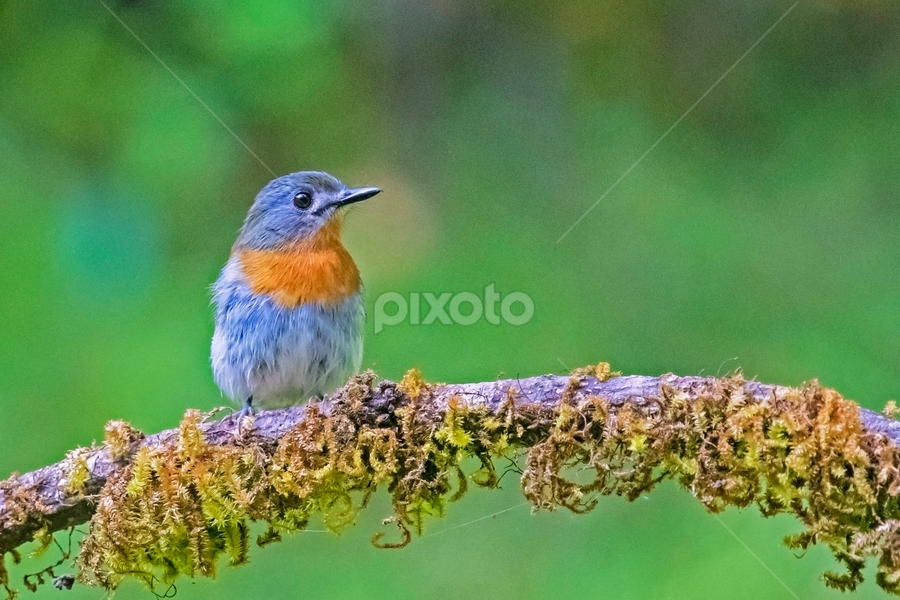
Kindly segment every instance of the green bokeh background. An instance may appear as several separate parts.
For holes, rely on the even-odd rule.
[[[900,364],[900,9],[895,2],[834,0],[801,3],[560,242],[556,241],[791,7],[790,2],[737,3],[720,0],[384,0],[378,3],[161,0],[62,3],[30,0],[0,6],[0,472],[25,471],[59,460],[67,450],[100,438],[105,421],[122,417],[148,433],[174,426],[186,407],[212,408],[223,403],[207,365],[212,323],[209,291],[253,196],[271,175],[113,16],[112,11],[277,174],[306,169],[325,169],[352,185],[378,185],[386,191],[350,214],[344,236],[364,275],[370,310],[383,292],[476,292],[493,282],[500,293],[525,292],[534,300],[535,315],[527,325],[394,326],[376,335],[368,320],[365,365],[392,379],[415,365],[432,381],[472,381],[555,372],[605,359],[626,373],[714,374],[739,368],[765,382],[796,385],[815,377],[871,409],[898,395]],[[819,578],[834,562],[822,547],[798,560],[779,540],[800,527],[788,517],[763,520],[754,509],[709,517],[689,493],[669,483],[634,503],[608,498],[591,515],[529,513],[511,476],[499,492],[472,491],[405,550],[379,552],[367,542],[391,510],[382,495],[342,537],[310,531],[252,553],[249,567],[224,568],[217,580],[180,581],[178,598],[793,598],[838,598]],[[857,598],[882,597],[870,570]],[[150,593],[131,583],[117,598],[148,598]],[[99,590],[77,589],[66,598],[99,598]],[[15,576],[46,565],[30,560]]]

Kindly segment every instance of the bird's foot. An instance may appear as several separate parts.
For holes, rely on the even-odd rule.
[[[251,396],[245,400],[241,409],[237,415],[238,433],[242,433],[242,426],[246,418],[249,418],[249,427],[252,427],[254,412],[252,404],[253,397]]]

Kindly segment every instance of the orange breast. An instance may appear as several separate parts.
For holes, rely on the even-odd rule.
[[[314,302],[333,305],[342,302],[349,296],[359,292],[361,284],[358,270],[352,258],[340,241],[340,221],[334,221],[323,228],[312,237],[277,250],[237,249],[237,255],[251,290],[257,294],[268,294],[280,305],[287,308],[295,308],[305,303]]]

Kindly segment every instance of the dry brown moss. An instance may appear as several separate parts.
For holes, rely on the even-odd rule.
[[[0,514],[0,526],[7,530],[22,525],[29,521],[37,521],[38,526],[44,525],[45,521],[43,515],[46,509],[37,491],[29,486],[24,486],[19,483],[19,477],[18,473],[13,473],[6,480],[0,481],[0,491],[3,495],[4,501],[4,509]],[[6,592],[8,599],[16,598],[17,592],[10,585],[9,574],[6,564],[6,557],[8,553],[14,564],[18,564],[22,558],[16,548],[2,548],[0,552],[0,584]],[[40,535],[34,537],[43,544],[43,540],[39,539]]]
[[[529,403],[512,392],[496,412],[452,398],[444,408],[433,402],[433,389],[411,372],[399,386],[382,383],[379,392],[394,399],[376,411],[368,403],[374,384],[371,372],[359,378],[331,403],[328,414],[311,404],[304,419],[275,445],[260,444],[247,435],[226,446],[209,445],[203,438],[200,413],[188,410],[177,437],[158,447],[141,447],[128,467],[110,478],[102,493],[79,559],[82,581],[113,589],[128,575],[149,583],[173,581],[178,575],[213,575],[223,553],[233,566],[247,561],[250,521],[266,521],[269,530],[256,540],[260,546],[279,540],[282,532],[304,529],[313,515],[320,515],[327,527],[336,531],[349,524],[379,486],[391,495],[400,542],[384,543],[379,535],[372,541],[383,548],[405,545],[429,516],[443,516],[447,503],[462,497],[470,481],[489,488],[497,485],[496,459],[525,452],[522,491],[536,508],[553,510],[561,506],[578,513],[590,511],[603,495],[617,494],[633,500],[669,477],[693,493],[711,512],[754,504],[767,516],[789,511],[800,519],[805,530],[785,540],[790,548],[805,548],[816,543],[825,543],[846,567],[845,574],[825,573],[827,585],[848,590],[858,586],[865,558],[878,558],[878,584],[891,593],[900,593],[900,451],[880,435],[865,433],[860,424],[856,405],[815,383],[760,402],[748,398],[741,376],[723,379],[693,397],[667,387],[658,401],[614,406],[605,398],[579,395],[580,377],[574,375],[558,406],[552,409]],[[463,460],[474,457],[480,465],[474,473],[463,473]]]

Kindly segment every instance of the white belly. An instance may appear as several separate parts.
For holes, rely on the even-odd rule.
[[[252,295],[244,282],[226,279],[229,270],[227,266],[214,290],[214,301],[217,306],[215,331],[212,342],[211,359],[215,381],[223,392],[240,403],[253,396],[253,406],[276,407],[299,403],[334,390],[358,372],[362,362],[364,311],[362,296],[358,294],[334,306],[306,304],[294,309],[286,309],[277,305],[267,296]]]

